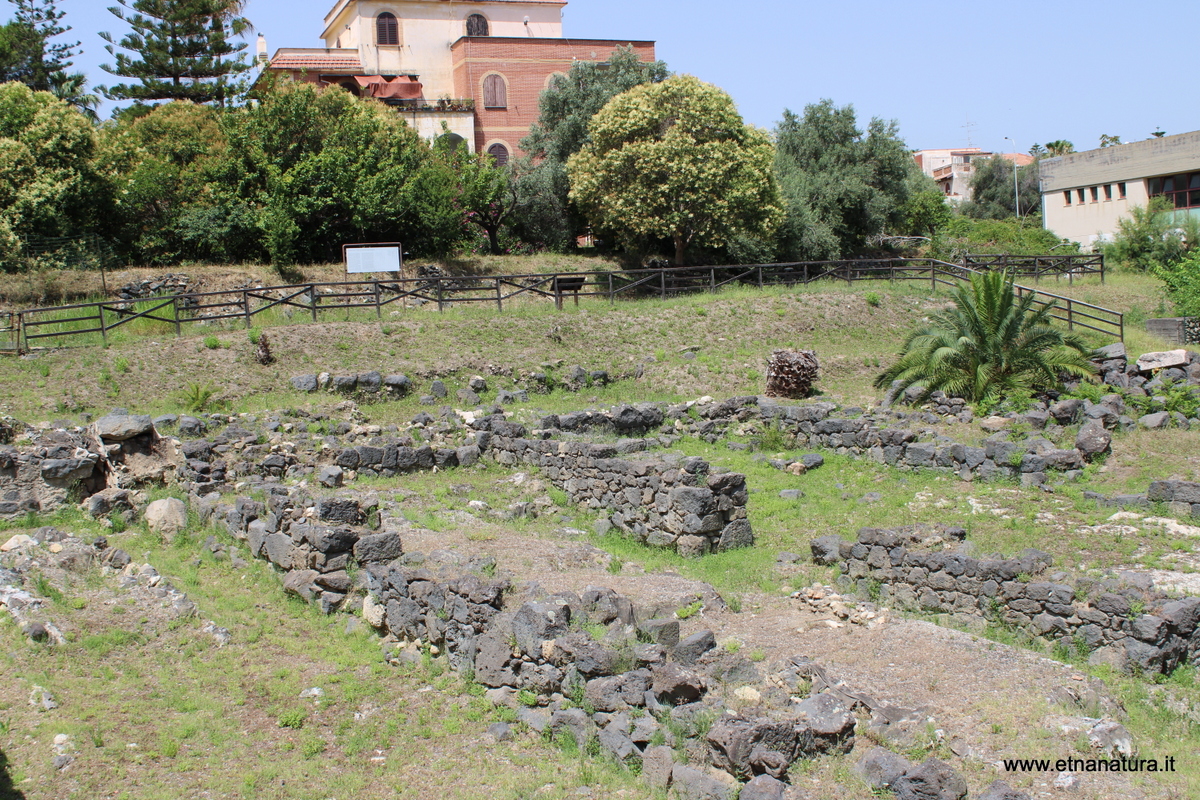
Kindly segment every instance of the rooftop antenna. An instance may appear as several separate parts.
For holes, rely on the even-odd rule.
[[[967,148],[969,149],[974,147],[972,137],[973,130],[976,126],[976,123],[973,123],[970,119],[968,114],[966,117],[966,123],[961,127],[966,130]]]

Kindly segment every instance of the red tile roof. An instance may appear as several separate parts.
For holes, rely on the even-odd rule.
[[[270,61],[269,69],[281,69],[323,71],[329,70],[346,71],[362,73],[362,66],[357,56],[343,56],[324,54],[278,54]]]

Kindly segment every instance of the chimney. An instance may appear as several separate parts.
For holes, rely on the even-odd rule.
[[[269,62],[267,43],[265,37],[262,33],[259,33],[257,39],[257,60],[261,65],[265,65]]]

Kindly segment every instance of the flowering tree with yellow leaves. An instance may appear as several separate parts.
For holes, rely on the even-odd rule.
[[[720,89],[690,76],[676,76],[659,83],[641,85],[613,98],[589,123],[590,142],[567,161],[572,200],[598,225],[627,237],[662,237],[673,241],[676,265],[683,265],[687,248],[694,245],[720,247],[735,235],[771,236],[783,215],[773,170],[774,149],[766,132],[744,123],[730,96]]]

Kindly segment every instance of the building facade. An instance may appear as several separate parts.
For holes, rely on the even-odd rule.
[[[565,0],[480,0],[471,3],[454,0],[338,0],[324,19],[324,48],[283,48],[267,61],[263,70],[323,86],[336,86],[361,96],[373,97],[392,106],[427,139],[443,135],[445,129],[465,141],[471,150],[491,153],[501,164],[521,153],[519,143],[539,116],[538,97],[557,73],[565,75],[575,60],[606,62],[618,47],[631,46],[642,60],[653,61],[655,56],[653,41],[576,39],[563,37],[562,14]]]
[[[978,148],[962,148],[958,149],[932,149],[916,151],[913,155],[915,161],[925,174],[934,179],[949,202],[956,204],[970,201],[972,196],[970,184],[975,172],[974,161],[981,159],[990,158],[998,154]],[[1033,157],[1025,154],[1015,153],[1006,153],[999,156],[1020,166],[1025,166],[1033,162]]]
[[[1119,221],[1135,207],[1146,206],[1152,197],[1165,197],[1177,212],[1200,215],[1200,131],[1113,146],[1041,160],[1039,170],[1044,227],[1062,238],[1093,246],[1113,238]]]

